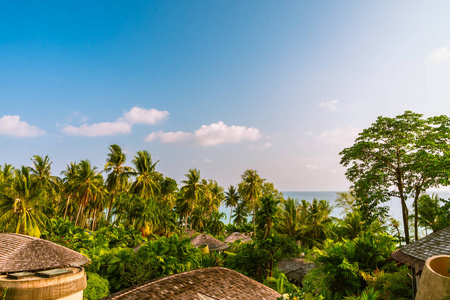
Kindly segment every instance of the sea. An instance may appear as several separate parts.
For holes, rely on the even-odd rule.
[[[303,199],[311,203],[313,199],[324,200],[328,201],[333,207],[331,214],[331,216],[335,217],[340,218],[344,217],[341,210],[334,205],[337,197],[337,191],[282,191],[283,195],[286,200],[289,197],[296,199],[299,201],[303,200]],[[394,218],[400,221],[401,224],[402,214],[400,200],[399,198],[393,198],[387,202],[381,205],[389,207],[389,215]],[[427,193],[431,195],[434,193],[438,195],[439,198],[450,199],[450,191],[433,191]],[[219,209],[220,211],[225,213],[226,217],[225,224],[229,223],[230,208],[226,207],[223,204]],[[412,198],[407,201],[409,212],[412,212]]]

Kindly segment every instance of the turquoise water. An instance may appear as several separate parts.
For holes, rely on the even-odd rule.
[[[282,191],[284,198],[290,197],[299,200],[299,201],[303,199],[310,202],[315,198],[319,200],[324,200],[329,201],[330,205],[334,205],[337,197],[336,191]],[[397,219],[397,220],[401,220],[402,216],[401,207],[399,198],[392,198],[391,200],[383,204],[383,206],[389,206],[389,215]],[[441,198],[448,199],[450,198],[450,191],[438,191],[434,192]],[[218,209],[226,214],[226,218],[225,223],[227,224],[229,220],[230,208],[224,207],[226,206],[222,206]],[[333,208],[331,215],[335,217],[342,217],[341,212],[338,208]],[[410,199],[408,202],[409,212],[412,213],[412,202]],[[428,193],[432,195],[432,192]]]

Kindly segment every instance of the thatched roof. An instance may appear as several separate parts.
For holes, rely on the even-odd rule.
[[[399,263],[397,264],[406,264],[416,270],[416,273],[420,273],[427,259],[433,256],[440,255],[450,255],[450,225],[449,227],[433,233],[422,238],[415,242],[409,244],[391,253],[391,257]]]
[[[252,239],[248,236],[243,233],[237,232],[232,233],[232,234],[225,238],[225,242],[228,243],[232,243],[238,240],[242,240],[240,241],[243,242],[243,243],[252,241]]]
[[[191,238],[191,243],[196,247],[197,247],[204,244],[208,245],[210,251],[215,251],[227,249],[229,247],[226,243],[222,242],[211,236],[206,234],[201,234],[195,236]]]
[[[186,229],[188,230],[184,230],[182,233],[183,238],[184,237],[191,238],[199,233],[194,230],[192,230]]]
[[[0,233],[0,273],[7,273],[27,271],[34,271],[71,266],[80,266],[90,262],[88,258],[77,252],[67,248],[45,240],[20,234]]]
[[[147,300],[173,299],[180,300],[220,299],[225,300],[237,299],[244,300],[274,300],[281,296],[280,294],[268,287],[235,271],[224,268],[216,267],[195,270],[169,276],[154,280],[135,287],[132,287],[107,296],[103,300],[121,299],[136,300],[138,299]]]

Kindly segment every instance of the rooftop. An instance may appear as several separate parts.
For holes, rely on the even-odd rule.
[[[206,234],[200,234],[191,238],[191,243],[196,247],[197,247],[204,244],[208,245],[210,251],[215,251],[227,249],[229,247],[226,243],[222,242],[211,236]]]
[[[416,272],[420,272],[423,268],[425,261],[432,256],[441,255],[450,255],[450,226],[439,231],[430,234],[391,253],[391,257],[399,263],[401,264],[405,264],[416,269]]]
[[[8,233],[0,233],[0,274],[16,272],[35,271],[72,266],[77,267],[86,264],[90,259],[77,252],[49,241],[25,235]]]
[[[174,299],[181,300],[217,299],[226,300],[236,299],[245,300],[274,300],[281,296],[280,294],[268,287],[235,271],[224,268],[216,267],[195,270],[168,276],[145,283],[141,285],[129,288],[107,296],[102,300],[124,299],[135,300],[139,299],[146,300]]]
[[[252,239],[248,236],[243,233],[237,232],[235,232],[225,238],[225,242],[228,243],[232,243],[236,241],[237,240],[241,240],[241,242],[250,242]]]

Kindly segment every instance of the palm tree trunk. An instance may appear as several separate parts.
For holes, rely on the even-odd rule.
[[[66,218],[67,214],[67,212],[70,200],[70,196],[69,195],[67,200],[64,216],[64,220]]]
[[[254,199],[252,196],[253,212],[253,237],[256,237],[256,232],[255,217],[255,204]]]
[[[112,209],[112,205],[114,201],[114,195],[111,195],[111,197],[109,203],[107,215],[107,225],[111,224],[110,223],[110,216],[111,218],[110,214]]]
[[[233,208],[233,206],[231,206],[231,208],[229,220],[229,224],[231,224],[231,220]]]
[[[82,207],[80,204],[76,219],[75,223],[75,227],[77,225],[79,217]]]

